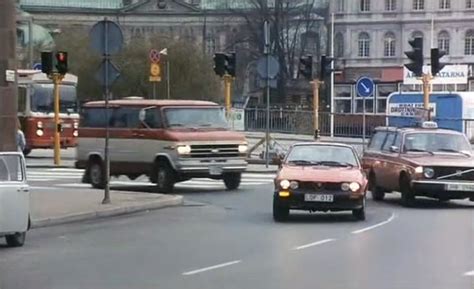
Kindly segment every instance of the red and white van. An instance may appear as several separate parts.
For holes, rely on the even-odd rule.
[[[228,129],[224,108],[215,103],[203,101],[175,100],[146,100],[135,96],[123,99],[110,101],[107,118],[104,101],[87,102],[82,108],[79,132],[76,167],[85,169],[84,180],[97,188],[103,188],[105,181],[104,151],[107,122],[109,126],[110,175],[114,176],[125,175],[133,179],[145,174],[156,184],[158,191],[167,193],[171,192],[175,183],[199,177],[222,179],[229,190],[237,189],[240,185],[241,175],[247,166],[246,158],[248,145],[244,135]]]
[[[48,149],[54,147],[54,134],[55,130],[54,113],[53,82],[48,76],[40,71],[34,70],[18,70],[18,116],[26,141],[25,155],[29,154],[33,149]],[[60,92],[60,120],[62,125],[62,129],[60,141],[62,148],[68,148],[76,146],[78,131],[79,114],[77,108],[77,88],[78,80],[77,76],[70,74],[66,74],[59,88]]]

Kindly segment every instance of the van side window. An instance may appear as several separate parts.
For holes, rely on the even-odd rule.
[[[384,151],[389,151],[391,146],[393,145],[395,138],[396,134],[392,132],[390,133],[389,133],[386,139],[382,149]]]
[[[121,107],[123,108],[119,108],[114,111],[114,115],[112,123],[112,126],[116,128],[138,128],[140,123],[139,118],[139,109],[137,108]]]
[[[151,128],[162,128],[161,111],[158,109],[151,109],[147,111],[145,122]]]
[[[372,138],[368,146],[368,149],[377,151],[381,150],[383,144],[387,135],[387,132],[385,131],[377,131]]]
[[[82,118],[80,123],[81,127],[96,128],[105,128],[107,124],[105,108],[101,108],[97,107],[98,108],[84,108],[82,114]],[[110,109],[109,112],[109,118],[110,120],[112,116],[112,112]]]

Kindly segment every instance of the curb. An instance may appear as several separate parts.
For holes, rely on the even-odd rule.
[[[123,215],[131,214],[151,210],[155,210],[175,206],[179,206],[183,205],[184,201],[183,196],[176,195],[171,198],[164,200],[159,200],[144,204],[122,207],[112,208],[101,211],[82,212],[82,213],[73,214],[56,217],[41,219],[31,221],[31,228],[38,228],[47,227],[70,223],[78,222],[82,221],[99,219]]]
[[[277,172],[277,170],[270,170],[266,171],[258,170],[247,170],[243,173],[259,174],[276,174]]]

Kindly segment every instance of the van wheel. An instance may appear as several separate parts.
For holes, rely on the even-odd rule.
[[[374,173],[371,173],[369,179],[369,185],[373,200],[377,201],[381,201],[383,200],[385,196],[385,192],[381,188],[376,185],[376,178]]]
[[[103,165],[101,161],[95,160],[94,161],[90,161],[87,169],[88,175],[88,179],[93,187],[97,189],[104,189],[105,185],[105,170]]]
[[[24,245],[26,237],[26,232],[22,232],[20,233],[16,233],[11,235],[7,235],[5,236],[6,242],[9,247],[20,247]]]
[[[227,173],[223,175],[223,180],[225,185],[228,190],[236,190],[240,186],[241,180],[241,173]]]
[[[167,161],[165,162],[161,162],[157,163],[156,168],[156,173],[157,191],[160,193],[172,193],[177,178],[176,174],[174,170],[168,162]]]
[[[400,179],[401,198],[401,202],[403,206],[407,207],[411,207],[414,205],[415,199],[412,189],[410,185],[410,180],[408,176],[404,175],[402,175]]]

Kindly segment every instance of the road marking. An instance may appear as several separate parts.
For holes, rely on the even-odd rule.
[[[335,239],[326,239],[324,240],[319,241],[312,243],[308,243],[310,244],[303,245],[293,248],[293,250],[300,250],[308,248],[315,246],[321,245],[330,242],[335,241]]]
[[[359,234],[376,228],[387,224],[391,222],[395,219],[396,215],[393,212],[389,219],[380,223],[361,229],[357,230],[352,232],[352,234]]]
[[[48,182],[56,180],[54,179],[40,178],[36,177],[38,178],[27,177],[28,182],[29,181],[36,182],[43,182],[41,181]]]
[[[469,271],[471,272],[467,272],[463,275],[466,276],[474,276],[474,271]]]
[[[30,186],[28,187],[32,190],[57,190],[60,188],[54,187],[50,187],[34,186]]]
[[[237,264],[241,262],[241,260],[237,260],[233,261],[216,265],[199,269],[187,272],[182,273],[182,275],[189,276],[189,275],[193,275],[201,273],[208,271],[217,269],[221,268],[226,267]]]

